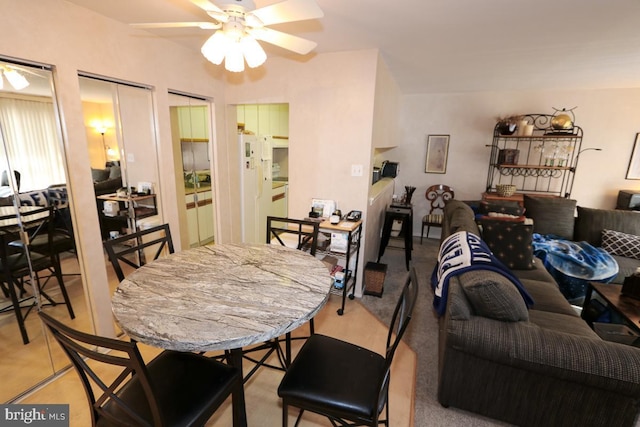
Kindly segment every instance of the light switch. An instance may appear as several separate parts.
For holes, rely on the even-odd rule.
[[[127,162],[131,162],[129,163],[135,162],[135,158],[133,153],[128,153],[127,156]]]
[[[363,176],[363,165],[359,164],[353,164],[351,167],[351,176]]]

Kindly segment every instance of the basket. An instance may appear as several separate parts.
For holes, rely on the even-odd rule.
[[[511,196],[515,193],[516,189],[516,186],[511,184],[499,184],[497,185],[496,186],[496,192],[499,196],[503,197],[507,197]]]

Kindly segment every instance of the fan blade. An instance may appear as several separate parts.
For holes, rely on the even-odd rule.
[[[260,19],[265,26],[270,25],[288,22],[320,18],[324,16],[323,12],[314,0],[285,0],[285,1],[261,8],[255,10],[250,13]]]
[[[168,23],[138,23],[130,24],[132,27],[144,29],[145,28],[153,29],[154,28],[177,28],[194,27],[198,27],[202,29],[217,29],[221,28],[221,24],[217,24],[212,22],[170,22]]]
[[[269,43],[295,52],[299,54],[304,55],[308,53],[316,47],[317,43],[306,39],[271,29],[267,28],[259,28],[253,29],[247,28],[247,32],[258,40],[261,40]]]
[[[229,17],[224,11],[214,4],[207,0],[190,0],[192,4],[193,4],[205,11],[210,16],[217,20],[221,22],[227,22]]]

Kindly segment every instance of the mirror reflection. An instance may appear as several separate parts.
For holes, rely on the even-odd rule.
[[[177,183],[178,188],[184,188],[184,205],[178,206],[185,210],[188,228],[188,241],[189,247],[194,247],[214,243],[214,196],[213,192],[210,129],[210,101],[180,94],[170,93],[170,112],[174,144],[179,144],[182,162],[183,179]]]
[[[102,240],[115,239],[136,231],[148,229],[163,223],[159,187],[159,179],[156,149],[156,132],[154,122],[152,92],[150,88],[88,76],[80,76],[79,81],[91,169]],[[110,262],[105,254],[105,262],[109,279],[110,292],[114,293],[119,281]],[[131,256],[144,257],[143,252]],[[140,259],[136,259],[134,263],[139,264]],[[122,243],[127,245],[130,240]],[[127,270],[125,276],[131,271]]]
[[[51,71],[45,66],[6,60],[0,62],[0,184],[0,259],[2,270],[0,301],[0,357],[3,361],[0,365],[0,375],[4,378],[0,393],[0,401],[7,401],[34,386],[68,364],[61,350],[55,346],[49,346],[41,323],[35,312],[39,309],[78,329],[93,330],[85,302],[71,219],[59,122],[55,107]]]

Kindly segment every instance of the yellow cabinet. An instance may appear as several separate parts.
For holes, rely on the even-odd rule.
[[[186,106],[184,107],[178,107],[178,114],[180,133],[180,139],[191,139],[198,141],[209,141],[209,131],[208,108],[207,106]]]
[[[244,123],[244,129],[258,135],[283,136],[288,138],[289,114],[289,104],[249,104],[247,105],[239,105],[237,108],[237,123]]]

